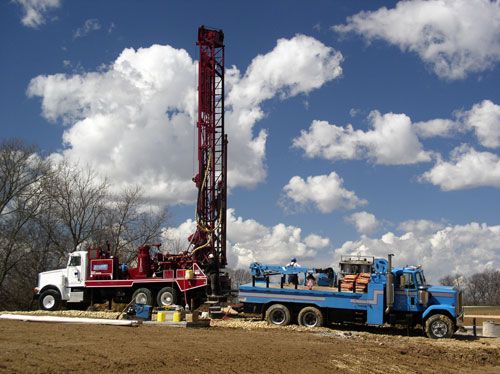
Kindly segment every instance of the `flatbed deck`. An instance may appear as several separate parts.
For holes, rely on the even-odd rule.
[[[296,290],[305,291],[323,291],[335,293],[350,294],[363,294],[367,292],[360,292],[356,293],[351,291],[339,291],[337,287],[323,286],[313,286],[311,290],[306,286],[302,285],[298,285]],[[282,289],[280,283],[269,283],[269,288],[265,282],[256,282],[255,285],[256,288],[268,288],[278,289],[295,290],[295,286],[289,283],[285,283]]]

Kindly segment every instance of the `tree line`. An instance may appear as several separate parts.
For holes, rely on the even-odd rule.
[[[463,300],[465,305],[487,305],[489,306],[500,305],[500,270],[488,269],[487,270],[473,274],[467,277],[459,274],[448,275],[440,279],[440,284],[447,286],[454,286],[463,292]]]
[[[49,157],[42,157],[38,148],[15,138],[0,142],[0,310],[29,308],[32,301],[32,288],[37,285],[37,273],[65,266],[68,254],[89,244],[108,245],[113,256],[119,256],[120,261],[129,263],[135,259],[136,249],[139,245],[158,241],[168,216],[166,209],[153,208],[144,198],[141,186],[129,187],[118,193],[111,192],[109,183],[89,167],[74,164],[63,158],[55,162]]]

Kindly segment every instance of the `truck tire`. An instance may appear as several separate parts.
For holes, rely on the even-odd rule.
[[[164,287],[158,292],[156,300],[159,307],[171,305],[175,305],[177,302],[177,297],[176,290],[171,287]]]
[[[454,328],[452,320],[448,316],[441,314],[435,314],[428,318],[425,323],[425,331],[426,335],[430,338],[436,339],[445,338],[451,338],[454,332]]]
[[[39,297],[39,305],[40,309],[44,310],[51,311],[59,310],[61,307],[61,296],[59,292],[59,291],[53,289],[49,289],[42,292]]]
[[[153,299],[152,295],[152,292],[147,288],[139,288],[133,293],[132,297],[132,301],[137,304],[153,305],[152,304]]]
[[[318,309],[314,307],[304,307],[299,313],[298,317],[298,321],[299,325],[310,328],[315,327],[321,327],[323,324],[323,317],[322,312]]]
[[[281,326],[285,326],[289,324],[291,319],[291,315],[289,309],[285,306],[281,304],[273,304],[267,309],[266,314],[266,319],[269,324],[277,325]]]

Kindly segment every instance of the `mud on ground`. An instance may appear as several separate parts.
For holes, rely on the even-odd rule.
[[[0,325],[0,372],[95,372],[173,372],[177,373],[208,372],[248,373],[252,372],[285,373],[361,372],[388,373],[500,372],[500,339],[484,339],[475,340],[460,338],[437,341],[418,336],[408,337],[383,331],[365,332],[323,328],[308,330],[294,326],[283,328],[267,328],[264,322],[255,322],[241,326],[241,321],[217,322],[209,329],[190,329],[155,326],[126,327],[39,323],[1,320]]]

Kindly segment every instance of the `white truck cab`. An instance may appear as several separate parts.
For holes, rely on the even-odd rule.
[[[87,251],[76,251],[70,254],[66,268],[43,272],[38,275],[38,284],[35,291],[39,299],[40,307],[45,310],[51,310],[58,309],[62,301],[71,302],[81,302],[85,299],[83,289],[79,290],[71,290],[77,288],[83,288],[85,285],[87,266]]]

